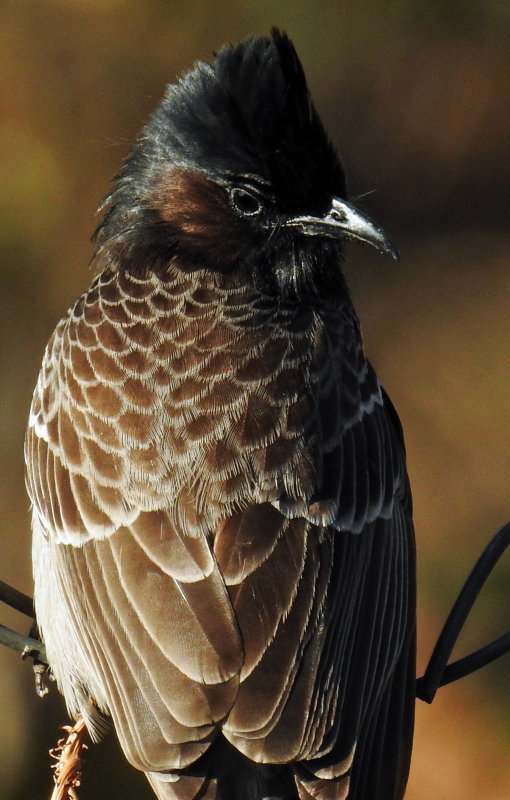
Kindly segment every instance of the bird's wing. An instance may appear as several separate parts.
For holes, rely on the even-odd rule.
[[[288,517],[272,506],[258,506],[233,516],[218,533],[215,552],[227,584],[247,649],[238,696],[223,731],[231,742],[254,761],[302,762],[295,768],[303,798],[342,798],[352,777],[350,800],[375,797],[391,800],[401,797],[407,774],[412,731],[414,697],[414,538],[403,445],[399,423],[383,391],[379,402],[366,404],[366,412],[351,425],[336,451],[341,457],[335,468],[336,492],[340,500],[335,526],[319,527],[300,517]],[[349,531],[345,520],[356,521],[355,534]]]
[[[27,482],[33,505],[36,607],[49,659],[72,712],[82,710],[93,727],[95,719],[87,704],[89,695],[104,710],[110,712],[128,758],[141,769],[167,769],[191,762],[207,748],[213,729],[232,706],[243,656],[241,639],[226,588],[206,538],[183,531],[166,501],[171,470],[162,460],[164,433],[157,397],[158,381],[171,380],[158,363],[158,341],[150,318],[164,302],[154,283],[121,276],[113,284],[104,279],[100,292],[95,285],[60,323],[48,346],[33,401],[26,443]]]

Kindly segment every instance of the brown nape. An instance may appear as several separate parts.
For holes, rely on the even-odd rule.
[[[246,225],[237,217],[230,207],[226,190],[200,173],[177,167],[168,170],[162,182],[158,202],[160,217],[169,226],[178,240],[179,252],[199,260],[200,266],[222,271],[231,271],[246,253]]]

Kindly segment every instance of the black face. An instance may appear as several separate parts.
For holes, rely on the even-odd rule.
[[[108,209],[97,233],[98,249],[121,269],[145,270],[163,266],[174,257],[192,268],[231,272],[238,270],[262,291],[292,297],[341,291],[343,286],[339,264],[341,240],[352,233],[332,220],[332,199],[345,197],[345,175],[310,99],[305,77],[293,46],[286,36],[274,30],[271,39],[259,36],[220,51],[213,66],[201,62],[170,89],[148,123],[107,200]],[[368,236],[354,236],[381,246]]]

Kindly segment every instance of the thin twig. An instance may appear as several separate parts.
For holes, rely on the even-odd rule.
[[[41,641],[30,636],[23,635],[0,624],[0,643],[20,653],[25,657],[32,657],[43,663],[47,663],[46,658],[46,653],[44,645]]]
[[[48,682],[53,679],[47,660],[45,647],[38,635],[38,631],[35,619],[34,606],[31,598],[3,581],[0,581],[0,601],[32,619],[33,623],[28,636],[20,633],[0,624],[0,645],[4,645],[20,653],[23,658],[32,658],[36,689],[38,696],[43,697],[48,693]]]

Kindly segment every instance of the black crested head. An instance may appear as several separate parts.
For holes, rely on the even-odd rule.
[[[235,46],[224,46],[212,65],[201,62],[168,89],[159,107],[154,111],[105,202],[106,211],[96,233],[98,254],[121,269],[145,270],[164,267],[174,256],[189,267],[231,272],[238,269],[264,291],[295,296],[343,288],[338,263],[342,238],[357,238],[384,249],[379,242],[347,227],[352,208],[339,202],[345,197],[345,178],[340,162],[312,103],[302,67],[293,45],[286,35],[273,28],[272,37],[255,36]],[[332,197],[339,201],[332,210]]]
[[[326,210],[324,196],[343,195],[345,191],[344,173],[311,100],[302,66],[293,45],[286,35],[274,29],[271,38],[256,36],[236,46],[226,46],[218,54],[213,66],[201,62],[177,84],[170,87],[152,121],[153,131],[161,140],[164,156],[187,168],[202,170],[212,176],[220,178],[225,175],[250,174],[258,176],[272,185],[280,210],[290,213]]]

